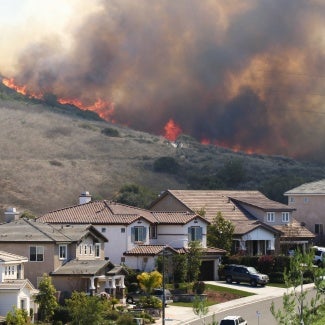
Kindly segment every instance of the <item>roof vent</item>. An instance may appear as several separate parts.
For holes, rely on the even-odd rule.
[[[90,202],[92,197],[91,196],[89,192],[87,191],[83,192],[82,192],[79,197],[79,203],[80,205],[85,204]]]

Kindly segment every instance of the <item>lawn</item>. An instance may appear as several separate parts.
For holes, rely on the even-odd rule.
[[[255,294],[248,292],[225,287],[221,286],[206,284],[206,288],[204,293],[207,294],[207,306],[209,306],[220,303],[253,295]],[[177,306],[188,307],[192,307],[194,303],[190,302],[175,302],[171,305]]]

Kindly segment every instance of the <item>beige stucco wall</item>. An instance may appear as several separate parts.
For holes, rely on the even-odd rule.
[[[268,211],[264,211],[255,207],[241,203],[242,206],[249,212],[256,217],[262,222],[271,226],[279,225],[283,225],[287,223],[289,223],[287,222],[283,222],[282,219],[282,211],[278,212],[275,212],[275,221],[273,222],[268,222],[267,219],[267,212],[272,212],[272,210]],[[289,211],[289,221],[290,222],[292,214]],[[283,211],[283,212],[287,212],[288,211]]]
[[[163,197],[158,201],[156,202],[154,206],[151,207],[151,210],[156,211],[178,211],[182,212],[184,211],[188,211],[184,205],[178,201],[172,196],[169,194],[167,194],[167,195]]]
[[[30,246],[44,246],[44,261],[40,262],[28,262],[24,264],[24,272],[25,278],[29,279],[33,285],[37,288],[37,278],[42,277],[44,273],[50,274],[48,273],[54,270],[54,261],[53,257],[55,254],[55,246],[51,243],[9,243],[1,242],[1,250],[2,250],[19,255],[28,257],[28,260],[30,255],[29,250]]]
[[[315,232],[315,224],[325,224],[325,195],[290,195],[288,198],[288,205],[296,209],[293,213],[294,218],[301,222],[304,222],[306,226],[310,231]],[[294,202],[290,199],[293,198]],[[307,198],[308,202],[305,202]]]

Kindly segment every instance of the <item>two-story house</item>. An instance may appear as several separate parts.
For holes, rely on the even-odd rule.
[[[181,212],[174,212],[170,213],[165,211],[160,213],[105,200],[97,201],[91,201],[89,193],[86,192],[80,197],[78,205],[50,212],[38,218],[37,221],[55,224],[79,224],[88,223],[93,225],[100,232],[110,240],[105,245],[105,257],[115,264],[124,264],[131,268],[146,271],[152,271],[155,267],[155,262],[165,246],[170,246],[171,252],[178,253],[177,249],[187,248],[190,241],[196,240],[200,241],[204,249],[205,255],[203,256],[204,264],[209,265],[211,270],[207,273],[208,279],[216,279],[217,275],[217,265],[220,257],[226,253],[223,249],[208,249],[206,246],[206,237],[208,221],[195,213]]]
[[[325,234],[324,230],[325,218],[325,179],[317,181],[303,184],[288,191],[283,194],[288,197],[288,205],[294,209],[293,215],[295,219],[308,228],[312,232],[316,235],[315,242],[319,245],[325,245]]]
[[[34,297],[38,292],[30,281],[24,277],[24,264],[28,262],[28,258],[26,257],[6,252],[1,250],[0,253],[0,315],[4,316],[15,307],[19,309],[23,309],[27,311],[28,315],[30,315],[30,310],[33,310],[33,314],[37,312],[37,305],[34,301]]]
[[[28,262],[24,265],[25,277],[29,279],[34,286],[37,287],[44,274],[52,275],[53,283],[58,292],[68,296],[73,290],[91,292],[89,293],[107,291],[118,282],[118,286],[122,289],[124,288],[124,275],[115,276],[116,282],[112,282],[113,277],[106,274],[115,266],[109,261],[104,258],[104,244],[108,240],[91,225],[87,224],[73,225],[52,225],[29,219],[23,218],[9,222],[0,225],[0,249],[16,254],[24,256],[28,256]]]
[[[203,211],[206,219],[211,223],[217,215],[219,211],[225,219],[231,221],[235,228],[233,237],[234,241],[233,248],[234,252],[243,252],[252,255],[259,255],[273,253],[283,253],[287,252],[288,248],[297,245],[304,247],[308,246],[315,236],[304,227],[295,221],[292,216],[293,208],[283,204],[270,200],[258,191],[232,191],[210,190],[167,190],[160,195],[152,204],[150,209],[154,211],[173,211],[194,212]]]

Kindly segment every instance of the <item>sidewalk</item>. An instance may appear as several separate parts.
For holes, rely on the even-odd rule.
[[[229,287],[248,292],[252,292],[256,294],[248,297],[241,298],[218,304],[209,307],[209,313],[205,316],[212,315],[215,313],[225,311],[232,308],[241,306],[253,303],[257,301],[262,301],[267,299],[279,297],[283,295],[288,290],[285,288],[280,288],[268,286],[262,287],[250,287],[249,285],[239,284],[240,285],[234,284],[229,285],[224,282],[220,281],[206,281],[207,284]],[[165,325],[174,325],[185,324],[196,319],[199,319],[199,317],[195,315],[191,307],[167,306],[165,310]],[[307,289],[314,286],[314,284],[305,285],[303,287]],[[155,324],[162,325],[162,319],[157,320]]]

